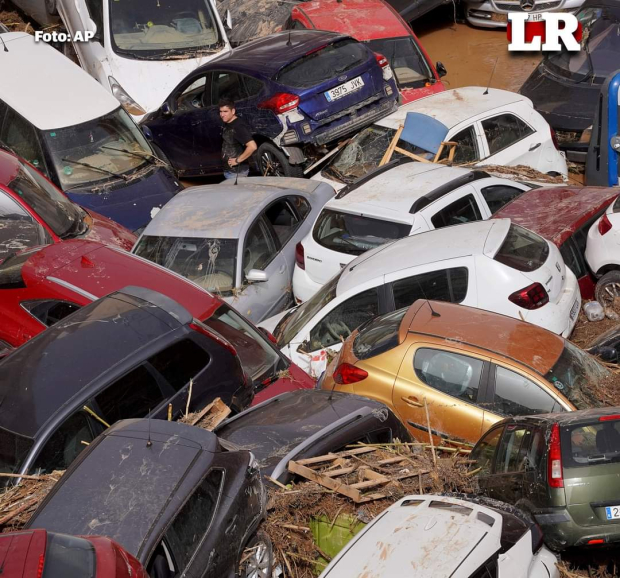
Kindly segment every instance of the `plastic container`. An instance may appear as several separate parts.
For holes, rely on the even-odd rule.
[[[583,306],[583,310],[587,317],[588,321],[593,322],[600,321],[605,318],[605,311],[601,304],[597,301],[590,301]]]

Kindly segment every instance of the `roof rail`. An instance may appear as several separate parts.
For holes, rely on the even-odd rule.
[[[354,182],[346,186],[338,192],[335,198],[340,199],[361,186],[378,175],[382,174],[387,171],[397,166],[415,161],[413,159],[404,156],[404,157],[392,160],[384,165],[377,167],[365,175]]]

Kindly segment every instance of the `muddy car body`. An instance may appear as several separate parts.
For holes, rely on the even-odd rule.
[[[480,439],[471,454],[472,468],[481,468],[477,475],[480,489],[485,495],[514,504],[532,514],[543,529],[546,543],[554,549],[561,550],[574,546],[583,547],[617,546],[620,541],[620,498],[617,481],[620,474],[620,407],[609,408],[562,414],[539,415],[505,419],[497,424]]]
[[[153,420],[125,420],[110,428],[96,439],[56,484],[29,522],[29,527],[89,536],[100,534],[113,539],[138,560],[153,578],[177,576],[235,577],[245,547],[254,536],[265,509],[265,495],[258,469],[251,453],[246,451],[226,451],[219,443],[215,435],[203,429],[172,422]]]
[[[318,148],[347,136],[396,110],[398,94],[390,67],[385,59],[380,59],[364,45],[345,35],[313,30],[296,30],[276,34],[249,42],[189,74],[173,91],[158,111],[147,116],[141,123],[147,127],[154,141],[165,153],[181,176],[193,176],[222,173],[223,167],[221,148],[221,123],[218,103],[221,98],[231,98],[236,104],[236,113],[248,123],[258,146],[257,157],[261,174],[281,176],[302,176],[304,163],[315,156]]]
[[[347,339],[338,357],[330,364],[320,384],[322,388],[368,396],[384,403],[394,411],[416,438],[423,440],[428,435],[425,403],[428,407],[433,434],[440,438],[459,439],[474,443],[493,424],[506,415],[525,415],[576,410],[596,406],[602,403],[594,392],[612,378],[611,372],[591,356],[557,335],[528,323],[493,313],[453,304],[419,299],[409,308],[380,317],[362,326]]]
[[[305,459],[345,449],[348,445],[358,443],[391,443],[396,439],[406,443],[411,440],[409,433],[394,414],[382,403],[363,397],[319,390],[305,390],[283,394],[245,411],[222,423],[215,431],[218,437],[242,449],[248,449],[255,455],[263,474],[285,484],[294,476],[286,470],[289,460]]]
[[[236,352],[229,342],[195,318],[178,303],[160,293],[138,287],[127,287],[78,310],[14,351],[0,362],[0,393],[3,398],[0,413],[3,452],[1,466],[4,472],[21,473],[65,469],[101,431],[118,420],[148,416],[155,418],[178,417],[182,412],[199,410],[217,397],[238,411],[248,406],[253,398],[253,386],[246,377]]]

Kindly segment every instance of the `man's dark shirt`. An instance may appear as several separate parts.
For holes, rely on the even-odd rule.
[[[241,118],[238,117],[230,123],[224,123],[222,134],[223,141],[222,148],[222,156],[224,169],[230,171],[243,171],[249,169],[248,158],[238,166],[229,167],[227,159],[239,157],[245,150],[247,143],[253,140],[253,136],[249,127]]]

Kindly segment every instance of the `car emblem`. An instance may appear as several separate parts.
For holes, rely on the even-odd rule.
[[[524,11],[528,12],[533,10],[535,6],[535,0],[521,0],[520,3],[520,8]]]
[[[338,76],[338,81],[342,82],[346,80],[347,79],[347,75],[343,75],[339,77]]]
[[[559,263],[560,262],[556,262],[556,264],[555,265],[559,273],[560,272],[561,274],[561,267]]]

